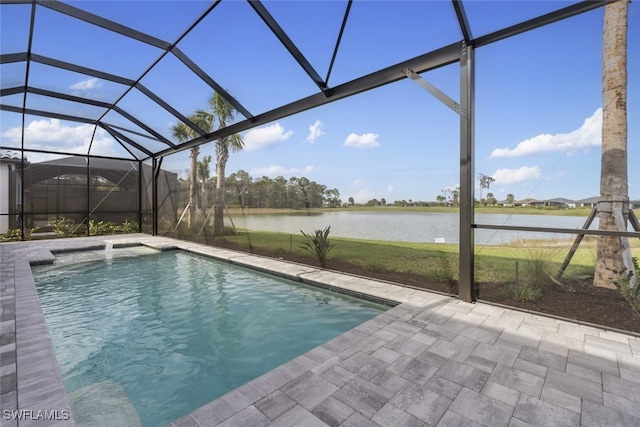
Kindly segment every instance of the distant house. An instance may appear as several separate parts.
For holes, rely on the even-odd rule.
[[[598,201],[599,203],[600,197],[598,196],[582,199],[575,202],[578,207],[597,207]],[[631,209],[636,209],[640,208],[640,199],[635,200],[630,200],[629,203]]]
[[[536,199],[531,198],[527,198],[522,200],[516,201],[514,201],[514,205],[517,206],[524,206],[522,207],[531,206],[544,206],[544,202]]]
[[[511,202],[506,199],[504,200],[497,201],[497,205],[500,206],[505,206],[510,207],[515,206],[515,201],[511,201]]]
[[[596,207],[600,198],[599,196],[595,196],[587,198],[583,199],[577,200],[575,202],[578,207]]]
[[[592,207],[590,208],[596,207],[600,199],[601,198],[598,196],[577,200],[573,200],[560,197],[551,199],[541,200],[530,198],[515,201],[511,204],[506,200],[497,201],[497,205],[502,206],[544,207],[563,208]],[[640,200],[629,200],[631,210],[632,209],[640,209]]]
[[[554,199],[549,199],[544,201],[544,206],[550,207],[563,208],[575,208],[577,203],[573,200],[568,199],[564,198],[552,198]]]
[[[531,198],[527,198],[519,201],[515,201],[514,204],[516,206],[520,206],[527,207],[525,206],[536,207],[543,207],[566,208],[576,208],[576,202],[572,200],[564,198],[557,198],[542,200],[535,199]]]

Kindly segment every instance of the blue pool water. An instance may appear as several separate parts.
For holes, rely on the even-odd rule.
[[[162,426],[330,339],[381,313],[386,307],[206,258],[178,251],[131,257],[117,255],[121,250],[115,250],[113,255],[102,252],[90,255],[69,254],[51,266],[34,268],[34,277],[66,388],[78,425],[132,425]]]

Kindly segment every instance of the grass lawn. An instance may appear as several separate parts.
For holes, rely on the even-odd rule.
[[[357,265],[365,270],[373,272],[390,271],[417,274],[434,281],[450,281],[458,279],[458,244],[450,244],[398,242],[336,238],[329,238],[335,245],[327,259]],[[503,282],[515,279],[515,265],[518,260],[521,275],[526,273],[525,264],[533,262],[546,264],[552,276],[556,273],[569,250],[572,241],[536,241],[530,240],[525,243],[515,243],[507,245],[476,247],[475,260],[475,277],[478,282]],[[310,256],[309,252],[302,248],[304,240],[304,236],[285,233],[252,231],[240,231],[238,236],[225,236],[224,240],[232,243],[245,250],[265,249],[285,257],[291,254],[298,256]],[[570,278],[584,279],[592,276],[596,257],[596,238],[588,237],[584,239],[566,271],[565,277]],[[640,240],[631,241],[634,256],[640,256]]]
[[[474,274],[479,299],[599,325],[640,333],[639,314],[633,311],[617,289],[594,288],[592,283],[596,258],[596,236],[586,236],[560,280],[555,279],[573,241],[545,240],[517,242],[508,245],[476,247],[474,260],[475,268]],[[377,241],[329,237],[334,246],[327,259],[326,268],[339,271],[457,295],[458,267],[458,244],[446,244]],[[206,243],[307,264],[319,265],[312,255],[303,248],[304,236],[285,233],[245,231],[235,236],[225,236]],[[640,258],[640,239],[632,239],[630,243],[633,255]]]

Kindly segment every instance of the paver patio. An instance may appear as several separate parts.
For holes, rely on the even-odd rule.
[[[63,409],[69,407],[33,283],[28,263],[51,261],[51,252],[104,247],[106,239],[114,241],[115,246],[141,243],[161,249],[178,247],[318,285],[346,289],[353,294],[368,294],[400,304],[344,334],[308,352],[173,422],[171,426],[448,426],[475,425],[500,426],[556,425],[579,426],[640,426],[640,394],[635,393],[640,385],[640,338],[632,335],[484,304],[467,304],[451,297],[226,250],[175,240],[138,234],[130,235],[1,244],[2,312],[0,351],[2,382],[2,409]],[[40,420],[19,425],[48,425]],[[72,419],[54,425],[73,425]],[[2,425],[16,425],[4,419]]]

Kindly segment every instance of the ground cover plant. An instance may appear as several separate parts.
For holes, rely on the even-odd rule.
[[[330,226],[328,226],[322,230],[317,230],[312,234],[308,234],[301,230],[302,235],[307,239],[302,244],[301,248],[306,250],[318,259],[318,260],[322,266],[326,266],[326,260],[330,251],[336,246],[329,240]]]
[[[637,258],[633,258],[633,267],[632,272],[628,270],[620,273],[620,278],[614,282],[614,283],[622,295],[627,301],[636,314],[640,315],[640,266]]]

